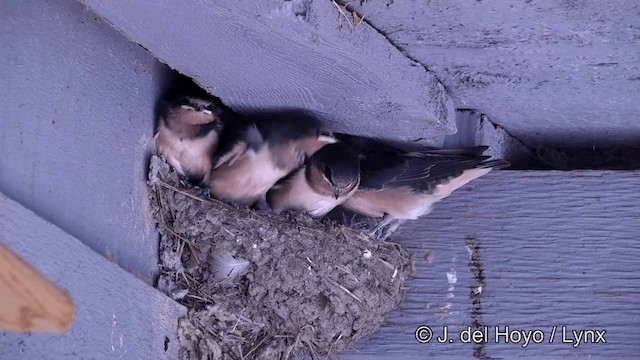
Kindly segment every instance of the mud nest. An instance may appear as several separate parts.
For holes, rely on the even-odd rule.
[[[178,334],[181,345],[181,359],[296,359],[310,354],[313,359],[334,355],[354,342],[378,329],[385,315],[397,305],[401,298],[404,283],[412,271],[412,262],[409,255],[397,244],[390,242],[378,242],[353,229],[331,223],[320,223],[301,213],[278,215],[229,204],[210,198],[205,189],[194,188],[181,178],[161,159],[154,156],[151,160],[149,179],[149,193],[152,214],[160,234],[160,256],[161,272],[157,288],[189,308],[188,315],[179,322]]]

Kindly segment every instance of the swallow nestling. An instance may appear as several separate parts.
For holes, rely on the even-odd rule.
[[[213,160],[214,164],[209,183],[212,194],[217,198],[246,205],[251,205],[264,196],[275,183],[302,165],[306,157],[312,155],[324,146],[337,141],[331,132],[321,127],[319,122],[303,112],[291,111],[256,115],[257,119],[250,117],[238,119],[224,129],[222,135],[218,153]]]
[[[168,101],[164,101],[159,104],[159,118],[157,131],[154,137],[158,154],[163,156],[171,166],[175,168],[179,173],[188,177],[192,183],[196,184],[206,182],[212,167],[211,160],[211,154],[217,146],[220,132],[223,128],[222,115],[222,110],[210,100],[184,96],[174,98]]]
[[[488,147],[482,146],[465,149],[448,150],[428,149],[414,152],[404,151],[377,140],[336,133],[338,139],[353,146],[360,155],[361,182],[358,190],[341,205],[345,208],[370,217],[383,217],[383,221],[371,232],[375,234],[381,234],[383,239],[388,237],[404,221],[417,218],[430,213],[434,204],[445,198],[457,189],[496,168],[506,167],[510,164],[503,160],[486,160],[490,157],[481,155]],[[382,231],[388,224],[389,228],[382,234]]]
[[[349,146],[340,142],[324,146],[307,160],[306,165],[297,170],[279,184],[275,185],[267,194],[267,202],[274,212],[278,213],[284,210],[292,209],[303,210],[314,217],[322,217],[352,196],[357,190],[360,180],[360,170],[358,154]]]

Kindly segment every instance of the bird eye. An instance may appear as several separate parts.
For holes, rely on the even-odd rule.
[[[203,106],[201,110],[200,111],[205,114],[209,115],[213,115],[213,106],[214,105],[210,104],[206,106]]]
[[[321,136],[333,137],[334,136],[331,130],[326,128],[322,128],[318,130],[318,135]]]
[[[324,128],[318,130],[318,140],[321,141],[328,143],[336,143],[337,141],[333,133],[330,129]]]
[[[326,177],[329,182],[332,182],[332,178],[331,169],[327,166],[325,166],[324,172],[324,176]]]

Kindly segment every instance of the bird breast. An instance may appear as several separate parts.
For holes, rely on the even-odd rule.
[[[192,138],[181,137],[161,124],[155,137],[157,150],[158,154],[164,156],[168,163],[175,168],[180,173],[184,175],[202,178],[211,171],[211,162],[209,154],[218,141],[218,134],[214,131],[212,131],[204,137]]]
[[[314,217],[322,217],[344,201],[347,197],[342,197],[335,199],[330,191],[328,195],[323,195],[310,186],[306,178],[304,169],[301,169],[273,193],[271,207],[277,212],[288,209],[303,209],[310,215]]]
[[[211,173],[210,186],[212,194],[216,197],[221,199],[233,201],[246,205],[250,205],[256,201],[264,194],[280,179],[286,176],[291,169],[282,169],[275,165],[268,147],[264,145],[258,152],[248,149],[238,157],[232,164],[226,163],[222,164]]]

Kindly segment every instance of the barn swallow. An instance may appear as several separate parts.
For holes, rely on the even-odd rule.
[[[434,204],[449,196],[452,192],[473,180],[486,174],[493,169],[509,166],[509,163],[503,160],[486,160],[490,157],[481,155],[488,148],[484,146],[452,150],[428,148],[413,152],[402,150],[378,140],[342,134],[335,134],[338,139],[353,146],[359,154],[360,160],[361,181],[358,190],[341,205],[346,209],[371,217],[382,217],[380,224],[372,231],[372,235],[380,234],[382,239],[386,239],[404,221],[413,220],[430,213]],[[381,231],[388,226],[387,231]]]
[[[278,213],[284,210],[292,209],[303,210],[314,217],[322,217],[352,196],[357,190],[360,180],[360,170],[358,154],[348,145],[339,142],[327,145],[319,150],[308,159],[305,165],[293,173],[279,184],[275,185],[267,194],[267,202],[274,212]]]
[[[288,111],[279,113],[259,114],[236,120],[223,130],[219,150],[213,160],[214,164],[209,183],[212,194],[217,198],[245,205],[251,205],[263,197],[274,184],[302,165],[307,157],[312,155],[322,147],[337,141],[329,130],[323,128],[317,120],[300,111]]]
[[[211,154],[217,146],[220,132],[223,127],[222,110],[210,100],[184,96],[174,98],[168,101],[162,101],[159,105],[159,118],[157,131],[154,137],[158,154],[163,156],[171,166],[175,168],[179,173],[188,177],[192,183],[197,184],[206,180],[212,168],[211,159]]]

